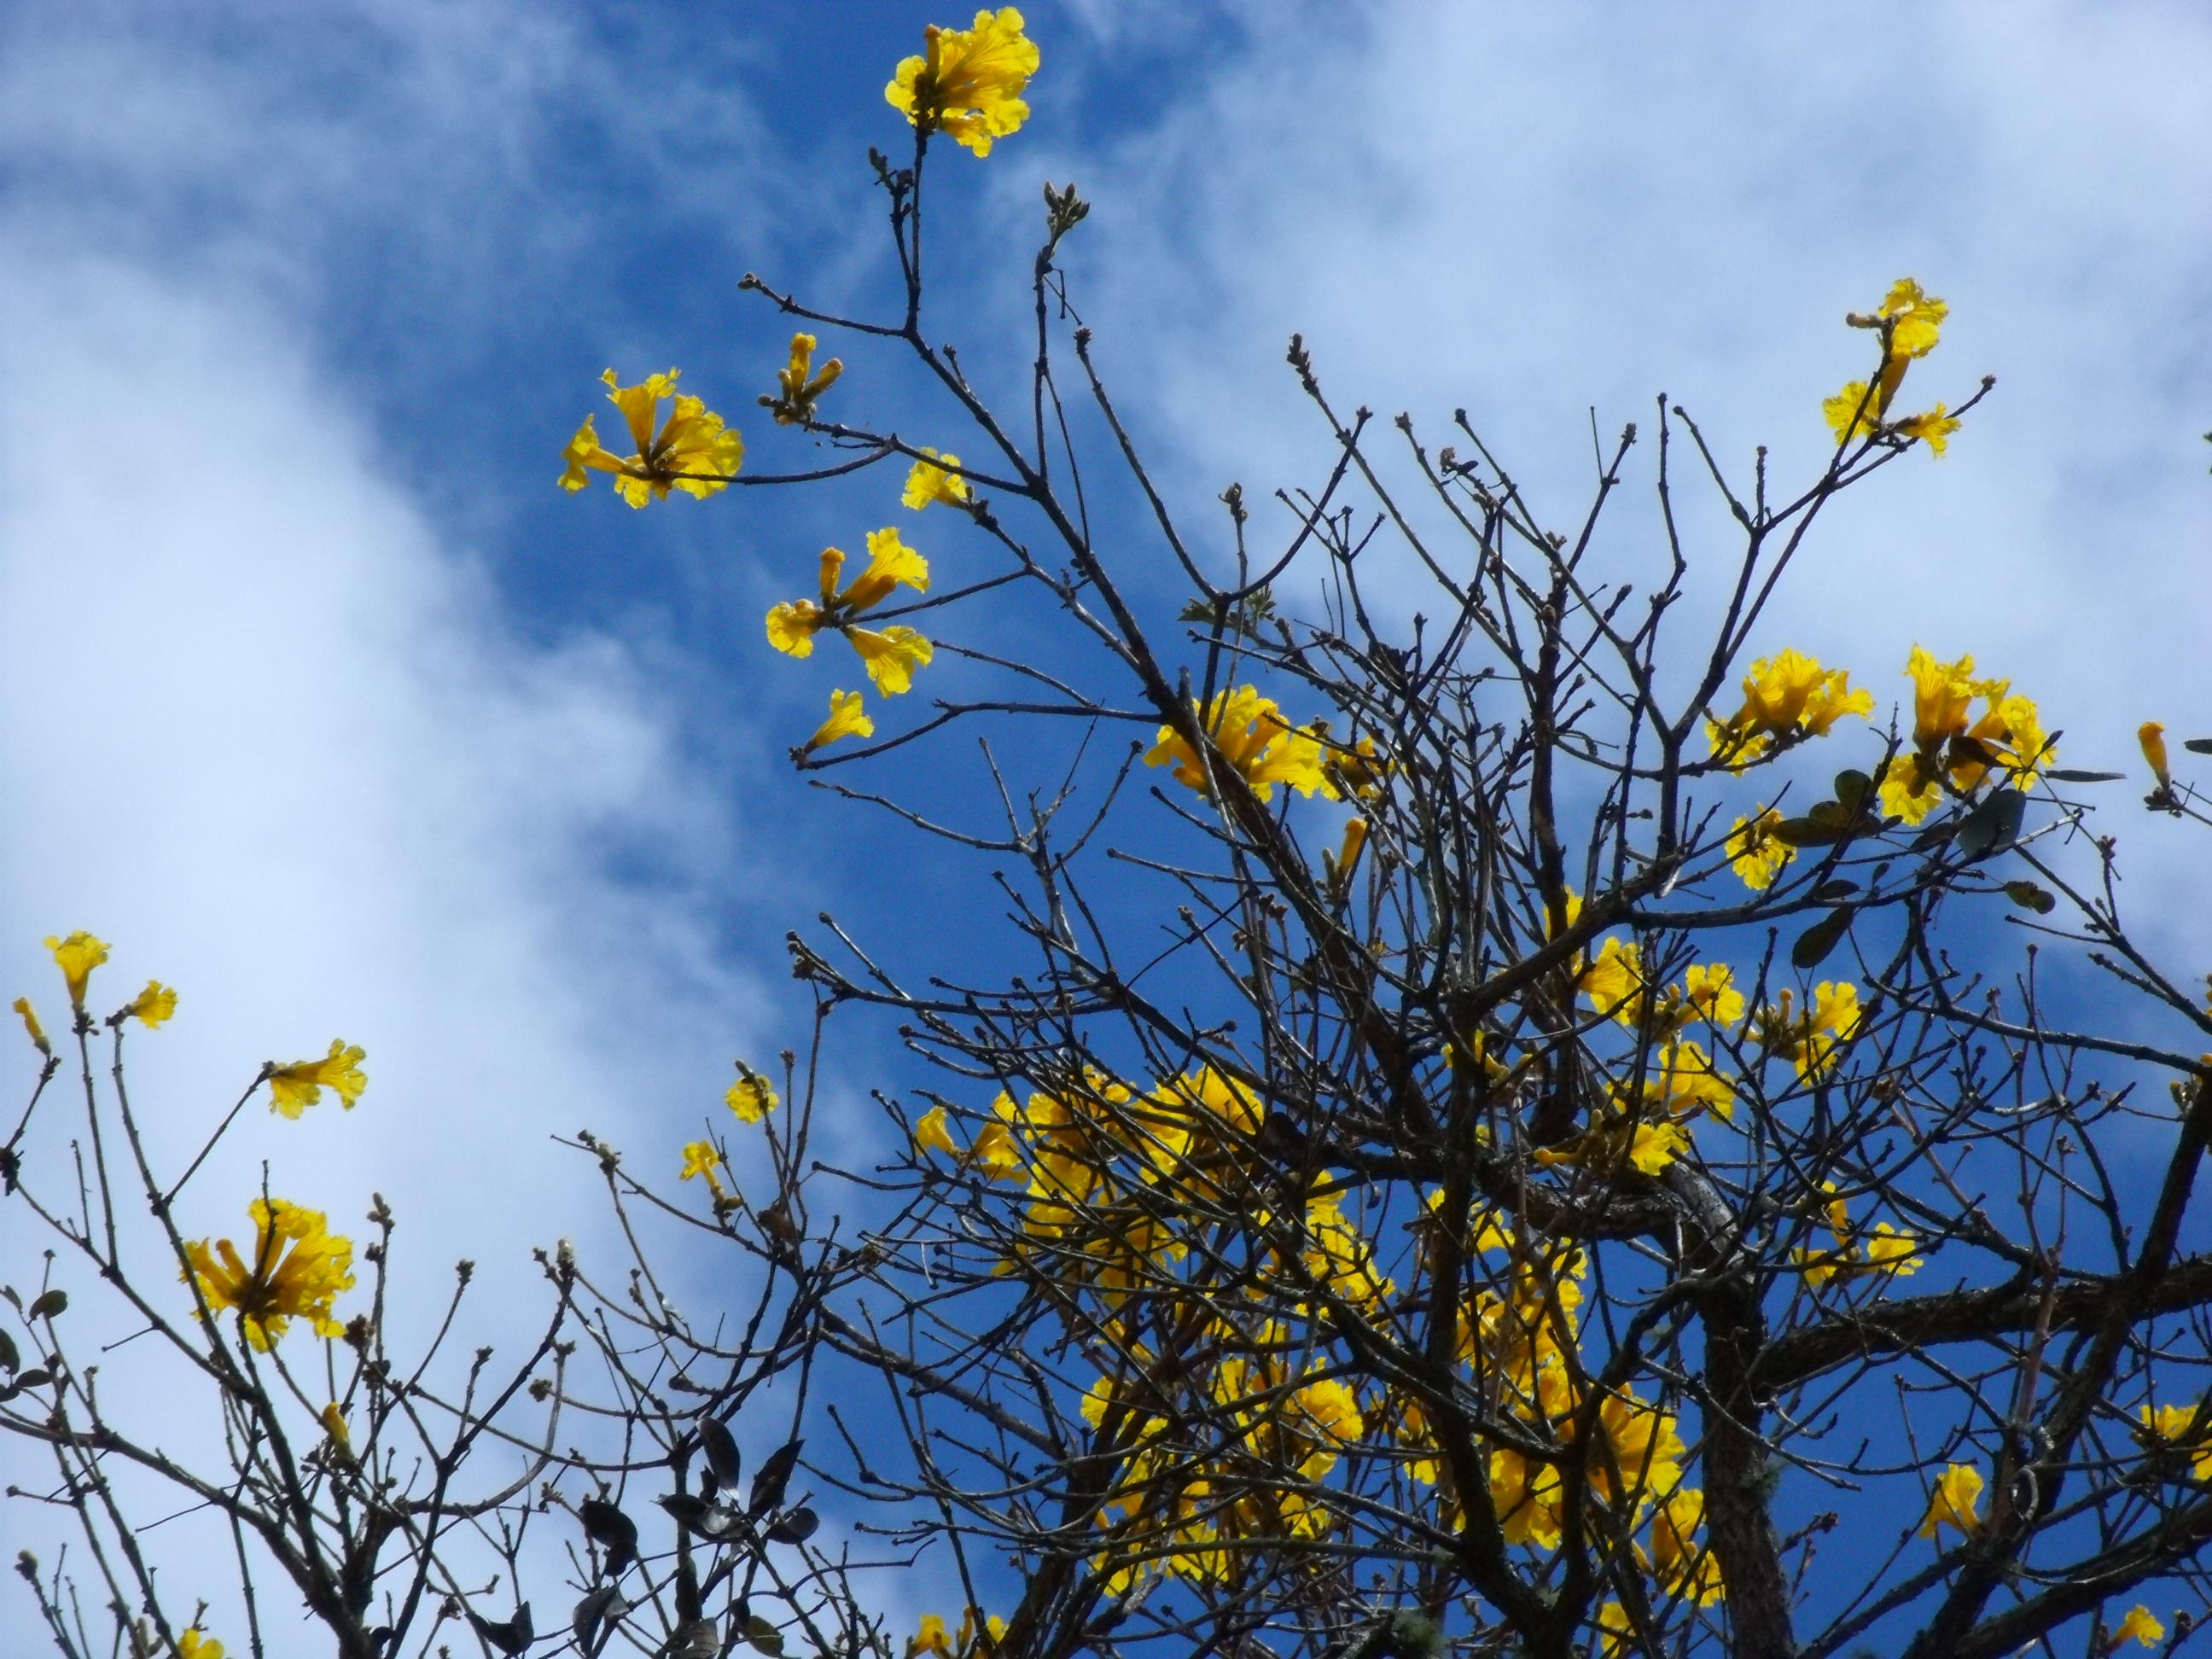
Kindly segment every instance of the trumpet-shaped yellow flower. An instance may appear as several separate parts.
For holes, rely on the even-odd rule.
[[[964,508],[973,498],[968,480],[956,471],[961,461],[956,454],[943,454],[925,446],[908,471],[902,497],[904,507],[919,512],[935,501]]]
[[[340,1458],[350,1463],[353,1455],[349,1430],[339,1404],[332,1401],[319,1413],[319,1420],[331,1445]]]
[[[914,672],[933,659],[933,646],[915,629],[902,625],[875,631],[854,626],[854,619],[885,599],[901,584],[925,592],[929,586],[928,564],[922,556],[903,543],[896,527],[885,527],[867,536],[870,562],[861,574],[841,590],[838,585],[847,556],[836,547],[824,549],[819,562],[819,602],[804,599],[776,605],[767,615],[766,626],[770,644],[784,653],[802,658],[811,654],[814,635],[827,628],[844,632],[879,690],[890,696],[909,690]]]
[[[1726,1121],[1732,1116],[1735,1091],[1728,1079],[1717,1072],[1712,1061],[1695,1041],[1676,1041],[1658,1048],[1653,1077],[1643,1087],[1646,1114],[1661,1114],[1680,1123],[1708,1112]]]
[[[1204,726],[1222,765],[1243,778],[1261,801],[1271,799],[1273,786],[1281,783],[1310,796],[1317,793],[1330,799],[1340,799],[1339,791],[1326,775],[1322,742],[1310,728],[1293,728],[1282,718],[1277,705],[1249,685],[1214,696],[1205,712]],[[1181,733],[1164,725],[1158,729],[1157,744],[1145,756],[1147,766],[1170,764],[1175,779],[1201,794],[1211,794],[1211,773]]]
[[[844,369],[841,360],[830,357],[816,370],[811,361],[818,343],[815,336],[802,332],[793,335],[787,366],[777,373],[778,392],[775,396],[763,395],[757,401],[769,410],[778,425],[805,424],[816,419],[817,400],[840,378]]]
[[[1769,889],[1780,871],[1796,856],[1796,849],[1782,841],[1774,831],[1783,821],[1780,812],[1764,807],[1754,817],[1737,817],[1724,843],[1730,866],[1747,887],[1756,892]]]
[[[871,680],[881,695],[901,695],[911,689],[914,674],[933,660],[933,642],[911,627],[896,625],[880,630],[851,628],[846,635],[860,657]]]
[[[1889,325],[1889,353],[1893,356],[1915,359],[1927,356],[1938,343],[1941,326],[1948,317],[1948,303],[1925,293],[1916,280],[1902,276],[1895,282],[1877,313],[1878,318]]]
[[[2164,736],[2165,726],[2158,721],[2148,721],[2140,726],[2137,732],[2139,745],[2146,763],[2149,766],[2160,789],[2171,789],[2168,752]]]
[[[48,937],[45,941],[64,975],[73,1010],[82,1012],[90,972],[108,960],[109,945],[87,932],[79,929],[64,939]]]
[[[678,489],[701,499],[723,489],[741,465],[744,447],[740,434],[705,407],[702,399],[673,392],[680,371],[672,368],[631,386],[622,386],[611,368],[604,373],[609,398],[621,411],[635,448],[631,456],[619,457],[602,447],[588,416],[564,453],[563,488],[574,493],[586,487],[590,471],[611,472],[616,489],[635,509]],[[675,401],[669,419],[655,431],[659,402],[672,396]]]
[[[1932,410],[1906,417],[1896,422],[1893,429],[1900,435],[1925,442],[1932,456],[1939,459],[1945,453],[1950,436],[1961,428],[1962,422],[1948,414],[1946,405],[1939,401]]]
[[[684,1162],[679,1178],[687,1181],[698,1176],[704,1179],[714,1197],[723,1196],[723,1189],[716,1172],[724,1162],[720,1152],[711,1140],[703,1139],[684,1146]]]
[[[872,718],[866,713],[861,692],[834,690],[830,697],[830,715],[803,746],[803,752],[809,753],[849,737],[866,738],[872,736],[875,729]]]
[[[2137,1603],[2131,1607],[2118,1625],[2112,1628],[2107,1638],[2111,1650],[2116,1650],[2132,1639],[2148,1648],[2157,1646],[2165,1639],[2166,1627],[2144,1604]]]
[[[149,980],[144,990],[118,1014],[117,1018],[136,1018],[150,1029],[157,1027],[173,1016],[179,994],[173,988],[162,986],[158,981]]]
[[[743,1062],[738,1061],[738,1076],[726,1094],[725,1103],[741,1121],[750,1124],[761,1122],[779,1104],[779,1097],[767,1078]]]
[[[1855,1034],[1863,1016],[1855,983],[1821,981],[1802,1012],[1796,1010],[1793,991],[1784,988],[1776,1003],[1760,1010],[1754,1036],[1769,1055],[1788,1060],[1808,1082],[1823,1077],[1832,1067],[1838,1050]]]
[[[933,1613],[923,1615],[916,1635],[905,1646],[905,1659],[920,1659],[920,1656],[927,1654],[938,1656],[939,1659],[957,1659],[950,1632],[943,1619]]]
[[[915,1148],[922,1151],[935,1150],[954,1157],[959,1156],[961,1149],[951,1133],[948,1112],[945,1107],[939,1105],[933,1108],[917,1121],[914,1133]]]
[[[272,1067],[268,1079],[271,1093],[271,1109],[289,1119],[299,1119],[304,1109],[319,1103],[321,1088],[327,1085],[337,1093],[345,1109],[351,1109],[366,1086],[366,1074],[359,1068],[366,1052],[359,1046],[349,1046],[341,1039],[333,1039],[328,1054],[319,1060],[305,1060]]]
[[[1638,945],[1608,937],[1601,945],[1597,957],[1577,976],[1577,988],[1590,1000],[1599,1015],[1610,1017],[1626,1025],[1634,1025],[1647,1010],[1649,985],[1644,973]]]
[[[1796,1251],[1807,1283],[1817,1287],[1832,1281],[1876,1275],[1899,1277],[1915,1274],[1924,1262],[1919,1240],[1885,1222],[1878,1223],[1871,1231],[1863,1233],[1853,1227],[1844,1200],[1833,1197],[1826,1206],[1827,1220],[1835,1241],[1832,1251]]]
[[[1972,792],[1994,771],[2002,771],[2016,785],[2026,786],[2053,757],[2033,701],[2010,692],[2008,681],[1975,678],[1972,655],[1946,664],[1916,645],[1905,672],[1915,684],[1913,749],[1890,763],[1880,792],[1884,812],[1913,824],[1920,822],[1941,799],[1945,780],[1961,793]],[[1978,720],[1972,713],[1978,698],[1984,706]]]
[[[1612,1175],[1630,1167],[1650,1177],[1662,1174],[1692,1144],[1688,1133],[1676,1121],[1666,1120],[1595,1127],[1558,1146],[1536,1148],[1533,1157],[1541,1166],[1580,1165]]]
[[[1707,734],[1715,757],[1738,771],[1764,753],[1774,740],[1796,741],[1827,734],[1838,720],[1848,714],[1868,715],[1875,706],[1871,690],[1850,688],[1849,670],[1826,670],[1818,660],[1790,648],[1771,658],[1755,659],[1741,684],[1745,702],[1725,722],[1707,721]]]
[[[27,997],[18,997],[13,1003],[13,1008],[21,1019],[35,1048],[43,1055],[52,1057],[52,1047],[33,1007]]]
[[[283,1334],[293,1317],[306,1319],[319,1336],[337,1337],[343,1328],[331,1316],[336,1296],[353,1286],[350,1240],[328,1233],[325,1214],[282,1200],[254,1200],[248,1208],[258,1231],[250,1266],[229,1239],[186,1243],[187,1272],[212,1313],[237,1310],[251,1346],[263,1352]]]
[[[225,1652],[224,1645],[219,1641],[206,1638],[201,1631],[196,1627],[181,1632],[178,1638],[178,1659],[224,1659]]]
[[[1726,964],[1692,964],[1686,969],[1682,992],[1683,1000],[1696,1012],[1698,1017],[1714,1025],[1732,1025],[1741,1019],[1747,1006],[1743,994],[1734,987],[1732,971]]]
[[[1654,1511],[1651,1524],[1650,1575],[1670,1594],[1680,1595],[1698,1606],[1710,1606],[1723,1599],[1724,1589],[1717,1558],[1698,1545],[1695,1536],[1703,1521],[1702,1492],[1678,1487]]]
[[[1983,1524],[1977,1508],[1985,1482],[1977,1468],[1970,1464],[1954,1463],[1948,1466],[1931,1494],[1929,1506],[1918,1529],[1918,1536],[1937,1540],[1942,1528],[1951,1526],[1971,1538]]]
[[[2197,1426],[2198,1407],[2184,1404],[2154,1407],[2146,1405],[2137,1412],[2145,1426],[2144,1437],[2161,1444],[2181,1449],[2191,1454],[2191,1477],[2201,1481],[2212,1481],[2212,1413],[2207,1413],[2204,1426]]]
[[[994,141],[1018,131],[1030,110],[1020,95],[1041,64],[1038,47],[1024,34],[1024,21],[1018,9],[1005,6],[995,12],[978,10],[971,30],[961,31],[931,26],[925,30],[925,54],[902,60],[884,95],[921,133],[943,131],[979,157],[988,155]]]

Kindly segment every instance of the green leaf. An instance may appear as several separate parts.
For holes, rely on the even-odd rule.
[[[1801,969],[1809,970],[1818,966],[1833,950],[1849,929],[1854,913],[1850,908],[1839,908],[1821,919],[1798,938],[1790,951],[1792,965]]]
[[[1954,842],[1958,851],[1966,859],[1975,859],[2010,846],[2016,840],[2024,818],[2026,798],[2015,789],[2002,788],[1994,791],[1969,812],[1960,825]]]
[[[2043,775],[2052,781],[2073,784],[2096,783],[2124,780],[2127,776],[2125,773],[2083,770],[2070,769],[2057,769],[2046,771]]]
[[[69,1304],[66,1291],[54,1287],[43,1292],[33,1301],[25,1316],[33,1322],[41,1318],[50,1319],[64,1311]]]
[[[2014,904],[2041,915],[2049,915],[2056,908],[2057,901],[2054,896],[2032,881],[2022,879],[2005,883],[2003,890]]]
[[[2212,754],[2212,738],[2191,738],[2184,741],[2181,746],[2188,751],[2201,754]]]
[[[781,1632],[769,1620],[758,1614],[750,1614],[744,1624],[744,1639],[750,1647],[770,1659],[780,1659],[784,1650],[784,1638]]]
[[[20,1352],[12,1337],[3,1330],[0,1330],[0,1367],[11,1373],[18,1370],[21,1363]]]
[[[1836,878],[1821,884],[1811,896],[1814,900],[1824,902],[1833,902],[1857,890],[1859,884],[1856,881],[1848,878]]]
[[[1850,806],[1856,806],[1865,801],[1874,791],[1873,780],[1865,773],[1853,768],[1837,773],[1833,781],[1834,793],[1838,801]]]
[[[1810,815],[1804,817],[1784,819],[1772,826],[1771,835],[1784,845],[1798,848],[1836,845],[1850,838],[1850,829],[1823,824]]]

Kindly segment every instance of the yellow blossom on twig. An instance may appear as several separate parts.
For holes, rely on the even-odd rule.
[[[298,1119],[305,1108],[319,1103],[324,1085],[335,1090],[345,1109],[350,1110],[366,1086],[367,1079],[359,1064],[367,1057],[362,1047],[347,1045],[343,1039],[333,1039],[327,1054],[319,1060],[306,1060],[271,1066],[268,1078],[271,1093],[271,1109],[289,1119]]]
[[[86,931],[79,930],[63,939],[49,936],[45,941],[63,973],[73,1010],[82,1012],[90,972],[108,960],[109,946]]]
[[[27,997],[19,997],[13,1002],[13,1008],[21,1019],[32,1042],[41,1054],[51,1058],[52,1052],[50,1042],[33,1006]]]
[[[560,483],[571,493],[586,488],[590,471],[611,472],[617,491],[635,509],[678,489],[700,499],[724,489],[740,468],[744,452],[743,438],[695,397],[673,392],[680,371],[672,368],[632,386],[621,386],[611,368],[602,377],[629,429],[635,452],[623,459],[602,447],[588,416],[563,453],[567,465]],[[655,421],[659,402],[673,396],[673,411],[656,434]]]
[[[815,369],[811,357],[818,344],[816,336],[800,331],[792,337],[787,366],[777,373],[778,392],[775,396],[763,395],[757,401],[769,410],[778,425],[805,424],[815,420],[817,399],[839,379],[844,369],[841,360],[832,357]]]
[[[923,447],[908,472],[902,495],[902,504],[911,510],[921,511],[934,501],[958,507],[967,507],[972,498],[969,481],[954,470],[960,465],[960,457]]]
[[[741,1060],[737,1062],[738,1075],[726,1095],[726,1103],[740,1121],[750,1124],[761,1122],[779,1104],[779,1097],[767,1078]]]
[[[1849,670],[1826,670],[1817,659],[1787,648],[1772,658],[1755,659],[1741,684],[1743,705],[1724,721],[1707,720],[1706,732],[1715,758],[1739,771],[1762,755],[1776,739],[1791,743],[1827,734],[1838,720],[1848,714],[1870,715],[1874,706],[1873,693],[1866,688],[1850,689]]]
[[[925,54],[902,59],[885,91],[886,100],[923,134],[942,130],[979,157],[988,155],[994,141],[1018,131],[1030,112],[1020,95],[1041,64],[1038,47],[1024,34],[1024,21],[1018,9],[1005,6],[995,12],[978,10],[971,30],[959,31],[931,25],[925,31]]]
[[[802,746],[802,753],[809,754],[848,737],[867,738],[874,735],[873,720],[865,712],[863,694],[856,690],[833,690],[830,695],[830,715]]]
[[[1328,799],[1339,799],[1339,791],[1325,774],[1322,744],[1311,728],[1293,728],[1282,718],[1277,704],[1250,685],[1216,695],[1207,705],[1203,724],[1221,763],[1244,780],[1261,801],[1270,799],[1274,784],[1282,783],[1310,796],[1317,793]],[[1211,794],[1211,774],[1184,738],[1172,727],[1163,726],[1145,759],[1148,767],[1170,763],[1175,779],[1201,794]]]
[[[149,980],[144,990],[115,1015],[110,1023],[118,1023],[125,1018],[137,1018],[149,1029],[157,1027],[173,1016],[179,995],[173,988],[163,986],[158,981]]]
[[[254,1200],[248,1207],[258,1233],[250,1266],[229,1239],[185,1244],[188,1277],[196,1281],[210,1312],[238,1311],[251,1346],[263,1352],[282,1336],[294,1316],[307,1319],[319,1336],[337,1337],[343,1328],[331,1316],[335,1297],[353,1286],[350,1240],[328,1233],[325,1214],[282,1200]]]
[[[885,599],[901,584],[926,593],[930,582],[927,559],[903,543],[896,526],[887,526],[868,535],[869,563],[859,576],[839,589],[846,554],[836,547],[824,549],[818,564],[819,601],[805,599],[777,604],[766,615],[766,632],[773,647],[798,659],[811,655],[815,635],[827,629],[844,632],[879,691],[894,696],[910,688],[913,673],[934,658],[932,643],[911,627],[898,625],[875,631],[854,625],[854,619]]]
[[[1941,1528],[1953,1527],[1971,1538],[1983,1524],[1977,1508],[1985,1482],[1977,1468],[1970,1464],[1952,1463],[1938,1479],[1918,1530],[1919,1537],[1938,1539]]]

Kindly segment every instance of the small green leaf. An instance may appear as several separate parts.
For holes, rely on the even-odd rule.
[[[1864,801],[1874,790],[1873,780],[1865,773],[1855,769],[1848,769],[1836,775],[1833,781],[1834,793],[1837,800],[1849,806],[1855,806]]]
[[[1803,817],[1784,819],[1772,826],[1771,832],[1775,839],[1788,846],[1799,848],[1836,845],[1850,838],[1848,830],[1824,824],[1809,815]]]
[[[44,1291],[33,1300],[27,1312],[26,1318],[34,1321],[42,1318],[51,1319],[64,1311],[68,1306],[68,1297],[65,1291],[58,1287]]]
[[[2212,754],[2212,738],[2192,738],[2184,740],[2181,747],[2191,752],[2201,754]]]
[[[1810,895],[1814,900],[1824,902],[1833,902],[1857,890],[1859,884],[1856,881],[1848,878],[1835,878],[1822,884]]]
[[[2097,783],[2124,780],[2127,774],[2117,772],[2083,770],[2071,769],[2057,769],[2046,771],[2043,775],[2053,781],[2072,784]]]
[[[2054,896],[2032,881],[2022,879],[2005,883],[2003,890],[2014,904],[2041,915],[2049,915],[2056,908],[2057,901]]]
[[[1809,970],[1818,966],[1835,948],[1849,928],[1854,912],[1850,908],[1841,908],[1831,912],[1798,938],[1791,951],[1791,963],[1799,969]]]
[[[1956,849],[1965,857],[1972,860],[2008,847],[2016,840],[2025,816],[2026,798],[2016,790],[2000,787],[1975,806],[1961,823],[1955,840]]]
[[[0,1330],[0,1367],[11,1373],[19,1369],[21,1362],[19,1349],[12,1338],[5,1330]]]
[[[777,1627],[759,1614],[748,1615],[744,1626],[744,1639],[750,1647],[770,1659],[780,1659],[784,1650],[784,1638]]]

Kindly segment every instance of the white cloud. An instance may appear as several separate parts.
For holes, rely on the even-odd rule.
[[[1128,409],[1141,401],[1185,498],[1204,502],[1231,477],[1255,493],[1319,476],[1326,437],[1281,362],[1287,335],[1304,331],[1338,406],[1413,410],[1435,447],[1463,404],[1554,524],[1577,521],[1592,478],[1588,405],[1608,439],[1629,419],[1653,436],[1651,395],[1663,389],[1691,409],[1741,478],[1757,442],[1772,442],[1778,477],[1809,477],[1823,453],[1820,398],[1865,370],[1866,340],[1839,324],[1909,272],[1953,302],[1943,349],[1916,371],[1906,396],[1958,403],[1988,371],[2000,386],[1940,464],[1917,454],[1839,506],[1756,645],[1796,643],[1850,663],[1887,700],[1913,640],[2010,676],[2067,729],[2072,764],[2128,764],[2136,723],[2151,714],[2212,732],[2212,661],[2197,639],[2212,593],[2212,487],[2201,432],[2211,423],[2212,121],[2212,26],[2191,7],[2048,3],[2002,9],[1955,3],[1844,22],[1816,12],[1398,3],[1364,9],[1247,8],[1253,46],[1200,99],[1100,162],[1069,157],[1099,208],[1071,252],[1108,366]],[[1649,495],[1615,503],[1623,557],[1651,556]],[[2159,838],[2125,817],[2131,842]]]

